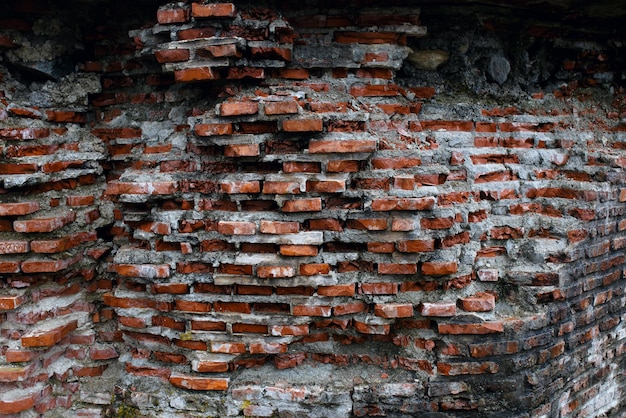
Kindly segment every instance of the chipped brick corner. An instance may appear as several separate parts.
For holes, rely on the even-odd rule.
[[[481,33],[460,44],[456,26],[446,27],[441,6],[434,1],[419,8],[400,2],[355,1],[345,5],[267,3],[140,2],[136,11],[121,2],[83,4],[91,22],[82,27],[82,48],[66,41],[64,2],[9,2],[0,9],[12,18],[0,21],[0,415],[100,417],[131,410],[147,416],[434,416],[596,416],[624,413],[624,295],[626,232],[626,115],[623,67],[625,34],[594,23],[583,33],[565,23],[562,31],[540,18],[522,29],[533,42],[524,52],[552,51],[535,64],[542,74],[504,54],[506,36],[519,35],[518,17],[495,15],[474,24],[472,8],[460,14],[467,26]],[[58,46],[46,55],[31,48],[44,43],[42,35]]]

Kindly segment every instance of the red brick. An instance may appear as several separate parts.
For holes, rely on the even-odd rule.
[[[404,264],[396,263],[378,263],[378,274],[395,274],[408,275],[417,273],[417,264],[413,263]]]
[[[0,295],[0,310],[11,310],[15,309],[27,301],[27,297],[24,295]]]
[[[438,324],[438,332],[441,334],[469,334],[480,335],[485,334],[500,333],[504,331],[503,324],[499,320],[494,322],[487,322],[471,324]]]
[[[158,23],[163,24],[179,23],[183,23],[188,21],[190,17],[190,12],[188,8],[171,8],[167,6],[163,6],[158,9],[157,14],[157,19]]]
[[[266,234],[290,234],[299,232],[299,223],[291,221],[272,221],[262,220],[260,224],[259,232]]]
[[[435,240],[410,240],[408,241],[401,241],[396,243],[396,247],[399,252],[408,253],[430,252],[434,251],[435,247]]]
[[[376,151],[377,145],[376,140],[312,140],[309,144],[309,153],[313,154],[322,153],[368,153]]]
[[[377,335],[388,335],[391,330],[391,325],[387,324],[372,324],[365,322],[354,319],[354,327],[356,331],[364,334]]]
[[[188,293],[189,289],[189,285],[185,283],[156,283],[151,285],[154,294],[184,294]]]
[[[217,312],[234,312],[239,313],[250,314],[251,312],[250,304],[245,302],[223,302],[217,301],[213,303],[214,311]]]
[[[421,267],[421,270],[424,275],[433,276],[441,276],[455,273],[458,271],[458,267],[457,262],[424,262]]]
[[[67,196],[66,199],[66,205],[69,206],[86,206],[93,205],[95,202],[95,197],[92,195],[87,195],[83,196]]]
[[[393,253],[395,249],[394,243],[392,242],[368,242],[367,245],[367,251],[374,253]]]
[[[97,236],[95,232],[91,233],[84,232],[82,233],[78,233],[58,239],[50,240],[39,240],[31,242],[31,250],[38,253],[57,253],[66,251],[79,245],[84,242],[92,242],[97,240]]]
[[[499,368],[498,364],[493,362],[488,362],[480,363],[476,362],[454,363],[449,363],[437,362],[437,372],[442,375],[446,376],[467,375],[490,374],[498,373]]]
[[[191,320],[190,322],[192,330],[197,331],[226,331],[226,323],[218,321],[196,320]]]
[[[392,225],[391,227],[392,231],[396,231],[405,232],[413,231],[415,228],[415,223],[413,219],[396,218],[392,218]]]
[[[260,155],[260,149],[258,144],[233,144],[225,146],[224,151],[224,156],[229,157],[245,157],[256,156]]]
[[[225,182],[219,183],[220,192],[228,194],[241,194],[252,193],[252,194],[261,192],[260,181],[231,181],[229,182]]]
[[[286,278],[293,277],[297,274],[293,266],[258,266],[256,274],[260,278]]]
[[[8,241],[0,241],[0,254],[14,254],[27,253],[29,250],[29,242],[20,240],[12,240]]]
[[[210,351],[214,353],[231,354],[241,354],[246,353],[246,348],[244,343],[232,342],[226,342],[212,341],[210,344]]]
[[[353,302],[351,303],[347,303],[339,305],[333,307],[333,316],[339,316],[352,314],[364,312],[368,307],[362,302]]]
[[[68,212],[58,216],[47,218],[38,218],[26,220],[17,220],[13,222],[13,227],[16,232],[34,233],[35,232],[51,232],[60,228],[72,222],[76,219],[76,212]]]
[[[287,344],[280,343],[264,342],[256,342],[254,343],[250,343],[249,350],[251,354],[276,354],[283,353],[287,352],[288,347]]]
[[[22,271],[26,273],[50,273],[57,272],[63,270],[76,263],[80,261],[81,257],[78,255],[71,258],[60,259],[54,260],[47,260],[29,259],[21,263],[21,267]]]
[[[39,139],[48,137],[50,133],[50,129],[46,128],[7,128],[3,129],[0,129],[0,138],[10,140],[24,140]]]
[[[232,333],[249,333],[268,334],[268,326],[263,324],[252,324],[240,323],[236,323],[232,325]]]
[[[264,108],[266,116],[267,115],[298,114],[298,105],[296,101],[281,101],[279,102],[268,102],[264,104]]]
[[[309,228],[312,230],[320,230],[339,231],[337,232],[344,230],[339,220],[335,219],[311,219],[309,222]]]
[[[321,198],[305,198],[307,199],[291,200],[285,201],[281,209],[284,212],[303,212],[322,211],[322,203]]]
[[[192,7],[191,12],[192,17],[204,18],[227,17],[236,17],[236,9],[234,3],[210,3],[206,4],[202,3],[192,3]]]
[[[496,301],[494,294],[484,292],[480,292],[471,296],[459,298],[458,302],[460,307],[465,311],[476,312],[488,312],[494,310]]]
[[[132,194],[163,195],[172,194],[176,192],[177,188],[177,182],[140,182],[136,183],[128,182],[114,182],[108,182],[105,194],[110,195]]]
[[[21,202],[19,203],[0,203],[0,216],[16,216],[27,215],[35,212],[39,210],[40,208],[39,202]]]
[[[289,119],[283,121],[282,125],[282,129],[286,132],[322,132],[323,128],[323,123],[322,119]]]
[[[420,304],[418,311],[419,310],[420,315],[428,317],[452,317],[456,315],[456,306],[454,302],[437,302],[435,303],[425,302]]]
[[[299,172],[308,173],[321,173],[321,164],[318,162],[304,162],[292,161],[290,162],[283,162],[283,172],[288,173],[301,173]]]
[[[20,393],[12,393],[11,399],[0,399],[0,414],[17,414],[23,411],[29,410],[34,407],[37,397],[37,393],[27,393],[32,391],[19,390]]]
[[[252,222],[234,221],[218,221],[218,232],[225,235],[254,235],[256,232],[256,224]]]
[[[116,264],[111,267],[118,275],[125,277],[136,277],[153,279],[156,278],[166,278],[170,276],[170,266],[167,264]]]
[[[6,361],[10,363],[19,363],[28,362],[32,360],[36,357],[36,351],[25,350],[17,348],[8,348],[5,354]]]
[[[300,194],[300,182],[296,181],[264,181],[262,190],[264,194]]]
[[[319,296],[338,297],[344,296],[351,297],[355,295],[355,284],[339,284],[341,285],[319,286],[317,292]]]
[[[339,193],[345,191],[346,189],[344,180],[308,180],[306,183],[306,188],[307,192],[322,193]]]
[[[215,80],[220,78],[218,73],[210,67],[197,67],[193,68],[189,68],[177,70],[174,72],[175,80],[178,82],[188,82],[208,80]]]
[[[423,229],[435,229],[433,230],[450,229],[454,224],[454,218],[423,218],[420,220],[420,224]]]
[[[373,231],[383,231],[387,229],[387,218],[368,218],[366,219],[348,219],[346,223],[346,227],[350,229],[364,230]]]
[[[306,276],[311,276],[319,274],[325,275],[330,273],[330,266],[327,264],[301,264],[299,268],[299,274]]]
[[[385,318],[404,318],[413,316],[413,305],[404,303],[387,303],[383,304],[376,304],[374,308],[374,313],[378,316]]]
[[[433,197],[426,197],[422,198],[395,198],[373,199],[371,206],[373,211],[412,211],[431,210],[435,207],[436,199]]]
[[[398,283],[361,283],[359,286],[359,293],[365,294],[380,295],[386,295],[397,294],[398,290]]]
[[[239,51],[236,43],[229,43],[231,44],[215,45],[211,45],[204,47],[198,48],[196,51],[196,56],[200,57],[200,56],[204,57],[208,54],[208,58],[233,57],[241,57],[241,51]],[[231,77],[236,74],[231,74],[230,69],[234,69],[232,66],[229,70],[229,79],[236,78],[241,78],[239,77]],[[245,68],[237,68],[242,70]],[[257,70],[263,70],[262,68]],[[241,73],[236,75],[242,75]]]
[[[284,256],[301,257],[305,257],[316,256],[318,253],[318,247],[311,245],[281,245],[279,250],[280,254]]]
[[[233,125],[230,123],[210,123],[206,124],[197,124],[194,128],[194,132],[199,136],[212,136],[229,135],[233,133]]]
[[[60,325],[54,328],[47,330],[32,330],[22,336],[21,343],[23,347],[49,347],[55,344],[77,328],[77,321],[75,320],[68,323]]]
[[[190,390],[203,391],[211,391],[215,390],[224,391],[228,389],[229,383],[229,378],[212,378],[200,377],[192,375],[185,375],[173,372],[169,378],[169,382],[176,387]]]
[[[107,360],[119,357],[119,355],[114,347],[110,346],[106,347],[96,347],[90,347],[90,358],[94,360]]]
[[[330,173],[355,173],[360,171],[360,166],[361,162],[357,160],[333,160],[327,162],[326,171]]]
[[[330,306],[314,305],[296,305],[292,307],[292,315],[297,316],[307,316],[326,317],[330,317],[332,308]]]
[[[399,86],[395,85],[383,84],[384,85],[353,85],[350,89],[350,94],[356,97],[373,97],[396,96],[400,94]]]
[[[155,57],[159,63],[170,63],[181,62],[189,60],[190,56],[190,49],[167,49],[165,50],[159,50],[155,51]]]
[[[249,101],[247,102],[224,102],[219,105],[219,116],[230,116],[249,115],[253,115],[257,113],[259,108],[258,103]]]

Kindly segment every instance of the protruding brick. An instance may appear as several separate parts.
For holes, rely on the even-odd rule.
[[[8,203],[0,203],[0,216],[16,216],[27,215],[35,212],[39,210],[40,206],[39,202],[34,201],[32,202]]]
[[[177,70],[174,72],[175,80],[178,82],[188,82],[210,80],[215,80],[220,78],[218,73],[210,67],[197,67],[193,68],[189,68]]]
[[[409,240],[407,241],[402,241],[397,243],[396,247],[399,252],[408,253],[433,252],[435,248],[435,240]]]
[[[57,216],[48,218],[38,218],[26,220],[17,220],[13,222],[13,227],[16,232],[32,233],[39,232],[51,232],[60,228],[72,222],[76,219],[76,212],[68,212]]]
[[[254,235],[256,232],[256,224],[252,222],[236,221],[219,221],[218,224],[218,232],[225,235]]]
[[[323,123],[322,119],[289,119],[283,121],[282,127],[285,132],[321,132],[323,129]]]
[[[282,101],[278,102],[269,102],[265,103],[264,108],[265,114],[268,115],[296,114],[298,113],[298,105],[296,101]]]
[[[318,253],[318,247],[311,245],[281,245],[279,250],[280,254],[284,256],[297,257],[307,257],[316,256]]]
[[[201,18],[217,18],[236,17],[236,6],[232,3],[192,3],[192,7],[191,12],[192,17]]]
[[[458,270],[458,266],[457,262],[424,262],[421,267],[421,270],[424,275],[433,276],[441,276],[456,273]]]
[[[262,220],[260,224],[259,232],[266,234],[285,234],[298,233],[300,224],[298,222],[288,221],[274,221]]]
[[[233,133],[233,127],[231,123],[209,123],[205,124],[197,124],[194,128],[194,132],[199,136],[212,136],[229,135]]]
[[[158,9],[157,14],[157,19],[158,23],[162,24],[183,23],[188,21],[190,17],[190,12],[189,8],[176,8],[164,6]]]
[[[285,278],[294,277],[296,273],[294,267],[290,266],[258,266],[256,274],[260,278]]]
[[[493,294],[484,292],[480,292],[471,296],[459,298],[458,302],[460,307],[465,311],[476,312],[487,312],[491,311],[495,309],[496,298]]]
[[[258,103],[249,101],[245,102],[224,102],[219,105],[219,115],[227,117],[228,116],[253,115],[257,113],[259,108]]]
[[[420,315],[428,317],[452,317],[456,315],[456,304],[453,302],[437,302],[435,303],[425,302],[420,304],[418,310]]]
[[[210,378],[191,375],[187,375],[176,373],[172,373],[169,378],[169,381],[173,386],[185,389],[199,391],[210,391],[217,390],[224,391],[228,389],[230,378]]]
[[[467,334],[480,335],[485,334],[500,333],[504,331],[503,323],[499,321],[494,321],[492,322],[475,323],[465,324],[444,324],[442,323],[438,324],[438,332],[441,334]]]
[[[23,347],[48,347],[57,343],[71,332],[77,328],[77,320],[72,321],[49,329],[37,329],[30,331],[22,336],[21,341]]]
[[[399,263],[378,263],[378,274],[395,274],[408,275],[417,273],[417,264],[413,263],[405,263],[407,264]]]
[[[385,304],[376,304],[374,308],[374,313],[378,316],[385,318],[398,318],[413,317],[413,305],[404,303],[387,303]]]
[[[0,241],[0,254],[16,254],[25,253],[29,251],[29,242],[21,240],[12,240],[8,241]]]
[[[190,56],[190,49],[167,49],[155,51],[155,55],[157,62],[162,63],[168,63],[183,62],[189,60]]]
[[[0,310],[11,310],[15,309],[19,306],[26,302],[27,298],[25,295],[0,295]]]
[[[258,144],[233,144],[225,146],[224,151],[224,156],[229,157],[251,157],[260,155],[260,149]]]
[[[425,197],[423,198],[390,198],[374,199],[372,202],[371,207],[373,211],[418,211],[431,210],[435,207],[436,199],[433,197]]]
[[[309,153],[313,154],[324,153],[370,153],[376,151],[377,143],[375,140],[314,140],[309,142]]]
[[[231,181],[219,183],[220,192],[230,194],[260,193],[261,189],[260,182],[258,181]]]
[[[284,212],[310,212],[321,211],[322,207],[322,202],[321,198],[308,198],[304,199],[292,200],[285,201],[281,209]]]
[[[153,279],[156,278],[166,278],[170,276],[170,266],[167,264],[114,264],[112,267],[115,272],[121,276],[128,277],[136,277]]]
[[[341,284],[343,285],[319,286],[317,292],[319,296],[338,297],[344,296],[347,297],[351,297],[355,295],[355,284]]]

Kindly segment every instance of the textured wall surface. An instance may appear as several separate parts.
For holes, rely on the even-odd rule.
[[[539,17],[533,9],[434,2],[290,2],[258,3],[33,1],[2,4],[0,20],[0,416],[149,416],[170,417],[245,416],[273,417],[430,416],[600,417],[624,414],[626,191],[626,34],[617,20],[548,8]]]

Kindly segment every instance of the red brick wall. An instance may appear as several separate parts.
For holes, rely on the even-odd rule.
[[[522,32],[554,55],[535,65],[554,68],[552,76],[533,83],[504,41],[497,49],[488,45],[521,32],[496,18],[466,23],[479,34],[464,52],[453,48],[449,61],[437,70],[415,70],[408,54],[454,38],[454,28],[445,29],[438,6],[391,8],[362,3],[346,9],[284,5],[262,8],[241,4],[188,2],[139,6],[133,13],[121,3],[88,12],[95,24],[86,26],[76,70],[65,78],[19,58],[29,42],[41,42],[37,29],[43,17],[63,16],[62,11],[36,4],[5,6],[15,19],[0,20],[0,50],[8,63],[0,69],[0,349],[0,414],[56,411],[65,416],[99,416],[105,410],[136,408],[149,415],[219,416],[293,414],[307,416],[408,416],[469,411],[486,415],[587,416],[618,411],[622,398],[625,216],[623,86],[616,35],[593,25],[582,42],[580,33],[566,26],[558,34],[540,20]],[[500,86],[480,61],[500,47],[509,53],[512,70]],[[78,100],[63,94],[77,79]],[[471,79],[475,90],[457,88],[462,79]],[[57,94],[46,101],[27,90]]]

